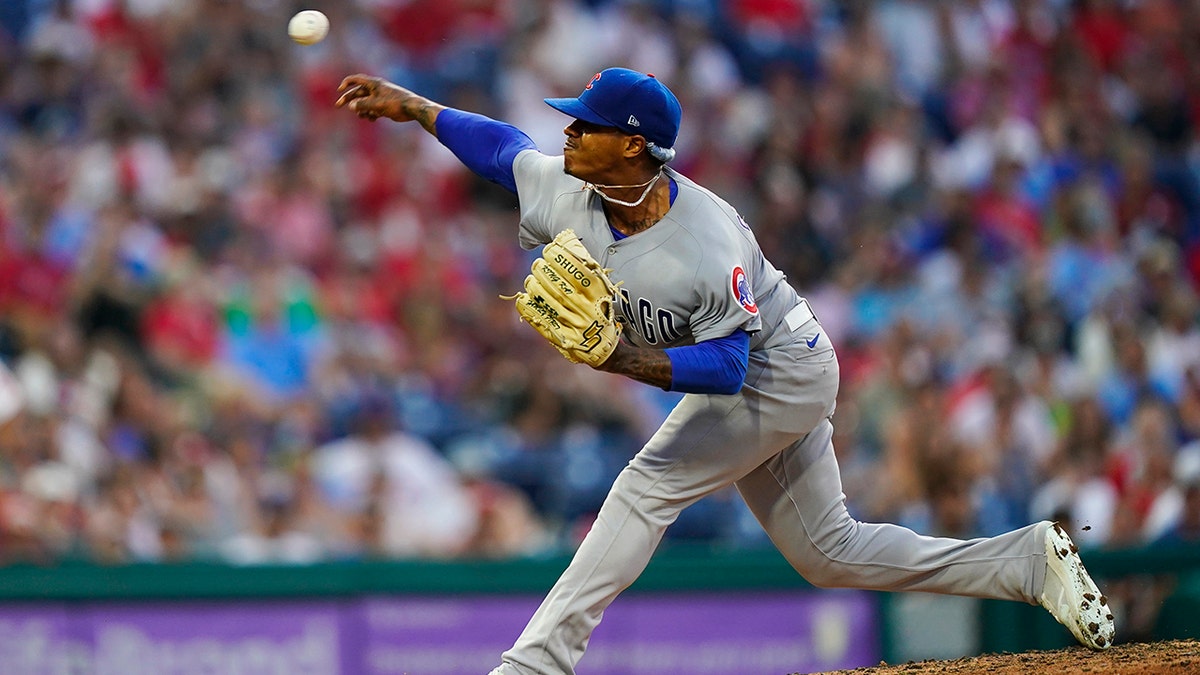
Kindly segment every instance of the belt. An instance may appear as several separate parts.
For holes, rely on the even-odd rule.
[[[784,319],[790,331],[794,331],[810,321],[816,318],[807,300],[801,298],[801,302],[786,314]]]

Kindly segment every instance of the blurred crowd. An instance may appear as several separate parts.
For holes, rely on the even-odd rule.
[[[1193,0],[853,0],[366,0],[295,3],[272,0],[6,0],[0,8],[0,362],[0,546],[0,562],[56,560],[289,562],[380,557],[512,557],[567,551],[588,527],[614,477],[679,397],[565,362],[497,296],[518,288],[533,255],[517,247],[515,197],[469,173],[417,126],[365,122],[332,107],[339,79],[355,71],[381,75],[445,103],[516,123],[548,153],[558,153],[566,120],[541,98],[575,95],[594,72],[615,64],[655,73],[681,97],[685,118],[674,167],[729,199],[749,221],[768,256],[808,296],[837,348],[843,371],[835,440],[850,509],[858,519],[896,521],[928,534],[987,536],[1046,517],[1070,522],[1081,546],[1116,547],[1200,540],[1200,141],[1200,3]],[[770,545],[731,489],[688,508],[667,539],[733,547]],[[289,15],[308,6],[327,12],[333,31],[317,46],[291,44],[284,30]]]

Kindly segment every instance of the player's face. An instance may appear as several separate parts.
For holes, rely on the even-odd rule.
[[[576,119],[564,129],[566,140],[564,147],[564,171],[568,174],[587,181],[602,181],[618,164],[622,156],[628,137],[622,132],[614,127],[602,126]]]

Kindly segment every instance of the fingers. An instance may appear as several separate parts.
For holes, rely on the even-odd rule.
[[[375,106],[371,99],[364,98],[361,98],[350,101],[348,108],[352,111],[360,118],[370,121],[374,121],[382,115]]]
[[[342,80],[337,90],[341,94],[351,88],[358,87],[372,83],[376,78],[364,74],[358,73],[346,77]]]
[[[335,103],[335,107],[340,108],[344,106],[350,101],[363,95],[361,88],[356,86],[341,94]]]
[[[344,78],[339,85],[337,91],[340,95],[335,103],[335,107],[340,108],[357,99],[369,96],[377,93],[379,78],[360,74],[354,74]],[[358,107],[351,105],[352,110]]]
[[[374,121],[379,118],[380,114],[376,108],[377,103],[363,87],[356,87],[345,92],[334,105],[339,108],[346,106],[359,117],[370,121]]]
[[[377,96],[382,80],[376,77],[360,74],[355,74],[346,77],[342,80],[337,89],[340,95],[334,104],[336,108],[347,107],[359,117],[369,121],[376,121],[382,114],[379,109],[381,102]]]
[[[371,93],[366,85],[355,85],[343,92],[339,97],[335,103],[335,107],[340,108],[357,99],[370,95]]]

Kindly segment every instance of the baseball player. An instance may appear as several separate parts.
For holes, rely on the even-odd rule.
[[[615,480],[593,526],[566,569],[492,675],[573,674],[605,609],[643,571],[665,531],[686,506],[733,483],[780,552],[804,578],[816,586],[939,593],[1040,603],[1085,646],[1104,650],[1114,639],[1114,618],[1064,530],[1043,521],[999,536],[966,541],[922,536],[896,525],[860,523],[847,514],[831,437],[839,368],[834,348],[810,305],[764,257],[749,226],[726,201],[669,167],[681,119],[681,105],[669,89],[652,75],[612,67],[595,75],[577,98],[545,99],[569,118],[561,155],[544,155],[523,132],[503,122],[443,106],[383,79],[359,74],[343,79],[336,104],[368,120],[417,121],[473,171],[517,194],[520,209],[519,240],[525,249],[548,244],[569,228],[618,285],[615,306],[620,315],[620,338],[593,367],[686,395]]]

